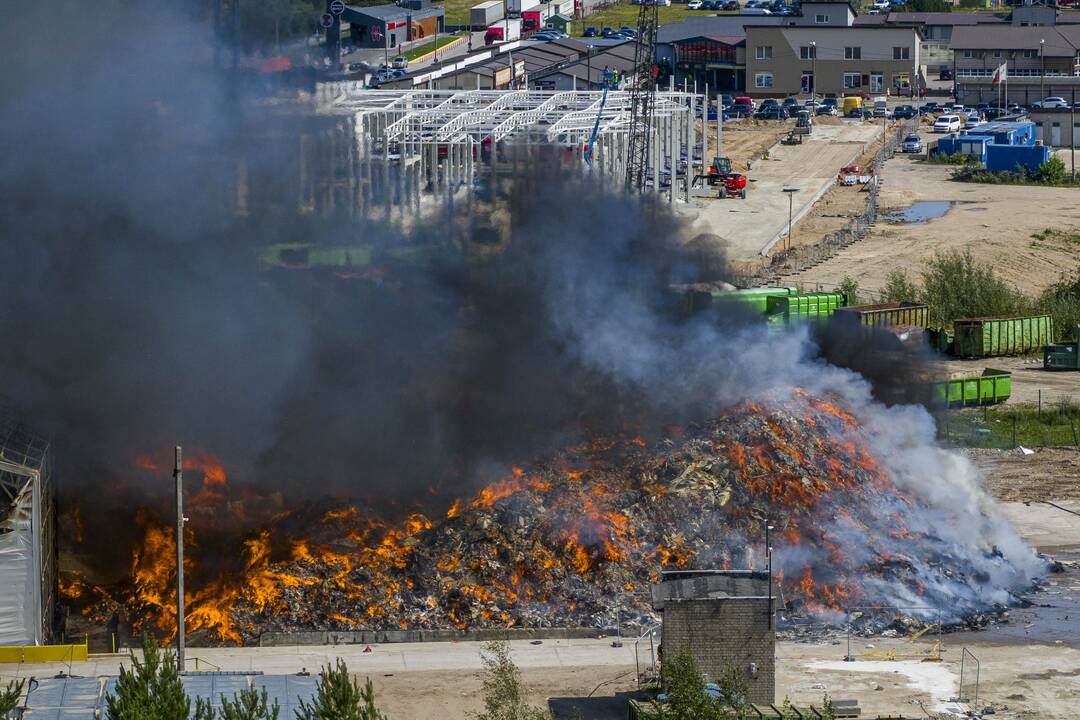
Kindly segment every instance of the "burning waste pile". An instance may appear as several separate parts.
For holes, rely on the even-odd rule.
[[[217,580],[189,597],[188,628],[211,640],[244,643],[269,630],[537,627],[613,627],[618,606],[624,621],[643,623],[653,620],[645,592],[663,569],[762,567],[765,520],[773,522],[778,590],[790,614],[842,623],[845,609],[862,605],[937,609],[922,615],[959,624],[1014,603],[1040,567],[1033,555],[971,497],[969,507],[933,506],[965,470],[961,460],[942,454],[936,477],[920,478],[921,497],[910,488],[908,473],[933,470],[879,454],[883,425],[862,423],[837,397],[799,390],[736,404],[710,421],[671,430],[659,441],[625,438],[581,445],[528,469],[518,469],[466,500],[456,501],[439,520],[415,514],[394,526],[386,527],[352,507],[326,512],[304,538],[292,537],[276,549],[269,529],[245,540],[243,572]],[[166,527],[147,522],[147,536],[158,539],[137,549],[133,568],[138,580],[122,599],[133,616],[155,621],[158,630],[175,630],[170,604],[172,543]],[[867,619],[865,631],[882,631],[891,626]],[[891,615],[890,623],[911,621],[911,612]],[[102,600],[85,612],[102,612]]]

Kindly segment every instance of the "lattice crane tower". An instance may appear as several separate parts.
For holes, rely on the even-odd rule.
[[[637,24],[637,40],[635,52],[633,83],[631,89],[631,110],[626,171],[626,191],[631,192],[640,192],[644,189],[648,170],[656,101],[656,82],[658,71],[655,60],[655,48],[658,23],[658,0],[641,0]]]

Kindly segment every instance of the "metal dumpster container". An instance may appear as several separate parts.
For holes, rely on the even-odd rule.
[[[851,306],[838,308],[834,316],[839,320],[847,321],[857,320],[860,324],[873,327],[890,326],[929,327],[929,305],[907,302],[897,302],[871,305]]]
[[[835,292],[820,292],[789,296],[771,296],[767,298],[766,311],[769,323],[781,325],[806,319],[824,319],[832,316],[838,309],[847,305],[846,297],[843,293]]]
[[[980,372],[964,373],[942,380],[928,382],[919,387],[915,395],[919,403],[932,407],[986,405],[1004,402],[1011,396],[1011,371],[987,368]]]
[[[1009,316],[963,319],[954,321],[954,334],[953,353],[960,357],[984,357],[1021,354],[1039,351],[1053,340],[1052,318],[1048,315],[1030,316]]]

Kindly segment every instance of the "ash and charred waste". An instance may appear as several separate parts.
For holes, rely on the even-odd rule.
[[[415,515],[387,528],[353,507],[326,512],[301,538],[265,530],[244,541],[242,571],[192,591],[188,627],[212,640],[249,643],[265,631],[523,627],[614,627],[617,606],[626,622],[642,624],[656,622],[647,589],[668,569],[712,567],[763,569],[765,520],[773,522],[777,592],[785,598],[786,614],[843,622],[849,607],[871,605],[932,608],[924,615],[956,622],[1006,603],[1031,583],[1025,557],[1007,557],[976,527],[966,545],[934,529],[935,522],[968,522],[901,487],[888,459],[875,454],[876,433],[843,408],[840,399],[797,391],[789,395],[739,403],[710,421],[671,430],[662,441],[624,438],[581,445],[528,469],[518,469],[468,499],[454,502],[441,520]],[[131,614],[169,630],[170,546],[166,527],[147,523],[147,536],[167,541],[141,545],[133,565],[139,581],[121,597]],[[934,482],[953,482],[942,474]]]

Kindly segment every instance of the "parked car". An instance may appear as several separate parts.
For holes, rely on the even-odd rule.
[[[602,37],[608,38],[616,34],[616,32],[613,28],[609,26],[605,26],[600,33]]]
[[[779,106],[779,102],[774,98],[767,98],[763,99],[757,109],[762,110],[775,106]]]
[[[942,133],[959,132],[962,126],[962,121],[959,115],[953,114],[946,114],[938,117],[933,126],[933,132],[938,133]]]
[[[983,123],[982,116],[977,112],[973,110],[960,115],[964,129],[968,129]]]
[[[919,114],[924,115],[933,114],[941,111],[940,105],[936,102],[928,102],[919,107]]]
[[[836,116],[838,113],[837,103],[835,98],[827,98],[817,105],[816,112],[817,115],[823,115]]]
[[[600,33],[597,27],[590,26],[586,28],[583,34],[584,37],[598,37]]]
[[[798,99],[793,96],[788,96],[783,99],[782,106],[790,112],[794,108],[798,107],[799,103]]]
[[[728,108],[734,104],[735,100],[732,95],[726,94],[722,94],[720,98],[720,102],[723,108]]]
[[[939,69],[938,77],[939,81],[947,81],[953,79],[952,70],[944,66]]]
[[[742,103],[737,101],[726,111],[731,118],[744,118],[753,116],[754,110],[752,106],[746,103]]]
[[[1032,106],[1042,109],[1057,109],[1061,108],[1065,109],[1069,108],[1069,103],[1064,98],[1057,96],[1045,98],[1037,102]]]
[[[760,120],[782,120],[790,118],[790,113],[784,108],[777,105],[764,107],[756,112],[753,117]]]
[[[687,10],[699,10],[702,8],[703,2],[702,0],[690,0],[687,4]]]
[[[740,9],[740,4],[738,0],[728,0],[722,3],[722,5],[718,3],[714,3],[714,5],[721,5],[715,9],[726,11],[731,11],[738,12]]]
[[[901,145],[901,151],[905,153],[920,153],[923,149],[921,138],[916,134],[909,134],[903,141]]]
[[[907,119],[914,118],[918,113],[917,109],[911,105],[900,105],[895,108],[893,112],[893,117],[897,119]]]
[[[392,60],[391,67],[395,69],[406,69],[408,66],[408,58],[401,56],[397,56]]]

